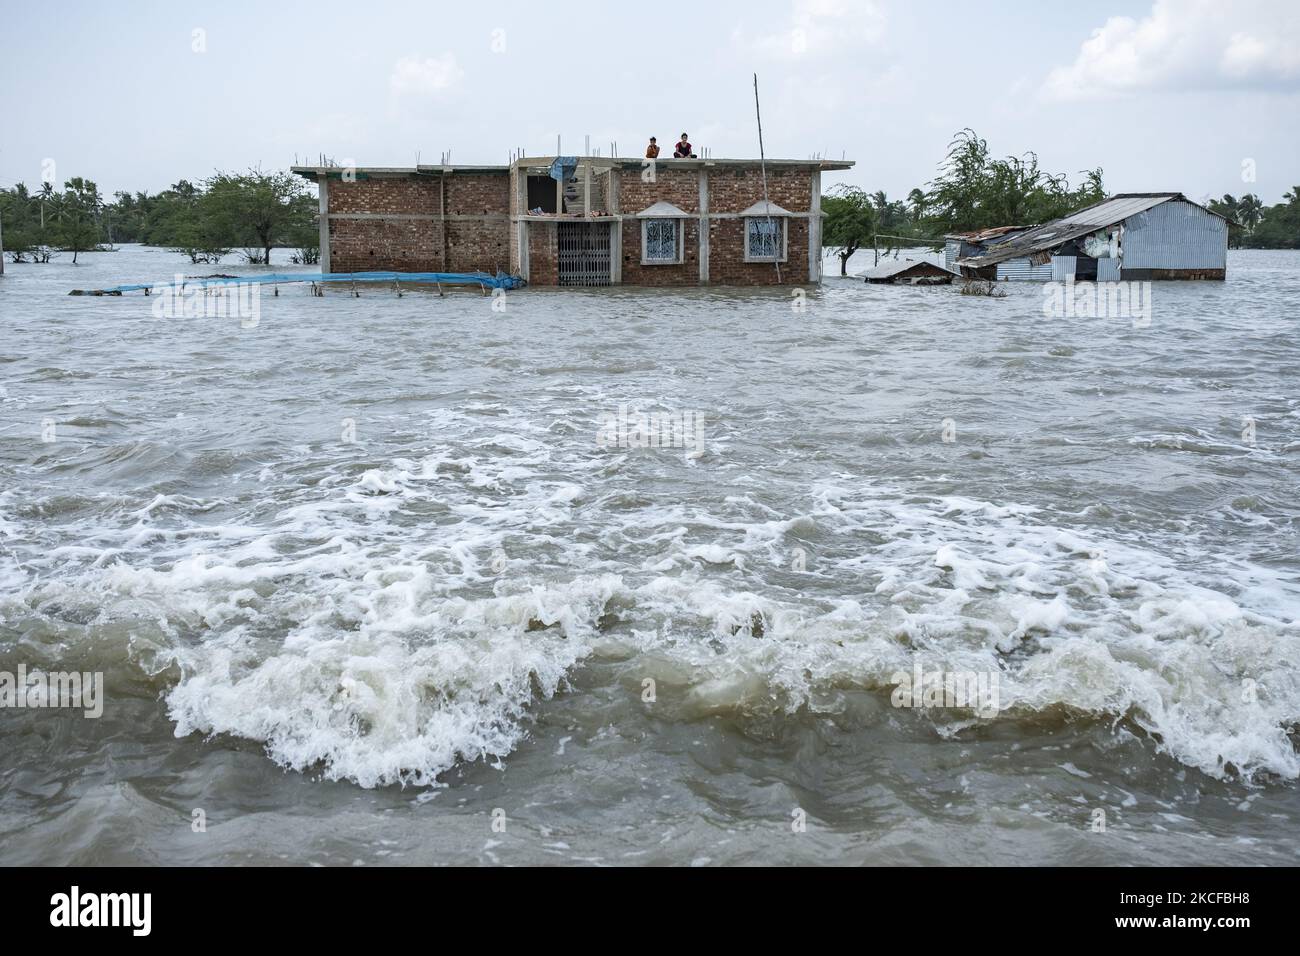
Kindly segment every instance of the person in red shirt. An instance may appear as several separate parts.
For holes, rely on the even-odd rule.
[[[692,144],[689,142],[687,133],[683,132],[681,135],[681,139],[676,145],[674,154],[674,158],[696,158],[693,149]]]

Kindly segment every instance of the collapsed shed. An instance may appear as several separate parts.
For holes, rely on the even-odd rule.
[[[868,284],[942,285],[951,283],[958,275],[936,264],[921,260],[901,259],[885,262],[858,275]]]
[[[974,270],[964,270],[956,264],[957,260],[981,255],[991,247],[1010,240],[1033,227],[1029,225],[1014,225],[987,228],[980,230],[949,234],[945,236],[945,267],[949,270],[969,278],[996,279],[996,268],[988,269],[981,273]]]
[[[1122,193],[1043,225],[1030,228],[1002,227],[1014,231],[978,244],[952,261],[965,275],[1002,280],[1068,281],[1075,280],[1225,279],[1228,220],[1178,193]]]

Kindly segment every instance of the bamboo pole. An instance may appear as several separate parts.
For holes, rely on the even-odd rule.
[[[765,158],[762,134],[759,100],[758,80],[756,72],[754,78],[754,86],[757,124],[760,153],[760,169],[762,182],[764,205],[769,228],[773,233],[774,263],[775,265],[778,285],[783,284],[780,265],[780,257],[782,249],[777,247],[777,237],[773,228],[773,221],[770,210],[765,169]]]

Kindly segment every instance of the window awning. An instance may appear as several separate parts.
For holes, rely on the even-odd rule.
[[[741,215],[745,217],[766,216],[771,216],[775,217],[782,216],[793,216],[791,212],[774,203],[760,201],[743,211]]]
[[[649,207],[636,214],[637,218],[694,218],[694,214],[688,213],[671,203],[664,201],[658,201]]]

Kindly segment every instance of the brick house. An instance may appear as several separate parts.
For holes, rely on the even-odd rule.
[[[421,166],[410,168],[293,167],[293,172],[319,184],[322,272],[377,271],[434,272],[509,271],[534,285],[605,286],[769,285],[777,283],[777,263],[783,284],[818,283],[821,279],[821,172],[851,168],[853,162],[767,160],[767,203],[758,160],[646,160],[591,157],[518,159],[507,166]]]

